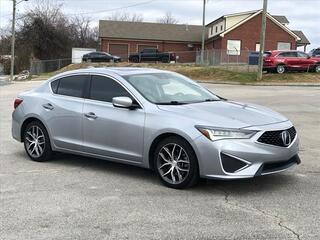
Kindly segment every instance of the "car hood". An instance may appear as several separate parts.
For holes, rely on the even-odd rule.
[[[207,102],[191,104],[179,105],[158,105],[158,108],[164,111],[168,111],[175,114],[189,118],[193,119],[196,124],[200,125],[202,124],[215,127],[234,128],[242,128],[246,127],[266,125],[281,122],[289,120],[280,114],[271,110],[271,109],[257,105],[230,101],[216,101],[214,102]]]

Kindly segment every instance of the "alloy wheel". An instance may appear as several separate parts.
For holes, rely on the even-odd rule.
[[[26,147],[27,152],[28,150],[29,155],[33,157],[33,158],[37,158],[41,157],[44,151],[45,147],[45,136],[43,132],[40,127],[33,125],[26,131],[25,139]]]
[[[316,74],[317,73],[320,73],[320,65],[317,65],[315,69]]]
[[[281,65],[277,66],[277,71],[280,75],[281,74],[285,72],[285,66]]]
[[[190,162],[189,157],[185,149],[179,145],[175,143],[169,143],[162,147],[159,152],[157,158],[157,167],[161,177],[163,180],[171,184],[179,184],[183,182],[188,176],[190,171]]]

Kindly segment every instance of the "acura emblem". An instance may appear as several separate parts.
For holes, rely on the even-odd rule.
[[[284,146],[286,146],[286,147],[290,145],[292,140],[290,135],[288,131],[284,130],[286,131],[281,132],[281,138]]]

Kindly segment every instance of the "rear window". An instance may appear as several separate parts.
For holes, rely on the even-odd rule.
[[[263,57],[269,57],[273,54],[271,52],[264,52]]]
[[[75,76],[66,77],[59,79],[59,83],[56,92],[57,94],[62,95],[76,97],[83,97],[83,92],[85,84],[87,79],[89,79],[89,76],[85,75],[79,75]]]

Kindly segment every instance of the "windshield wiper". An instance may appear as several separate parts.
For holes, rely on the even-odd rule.
[[[156,103],[154,104],[161,105],[180,105],[189,104],[185,102],[175,101],[171,101],[169,102],[164,102]]]
[[[210,99],[206,99],[203,101],[208,102],[221,101],[220,99],[212,99],[208,98]]]

